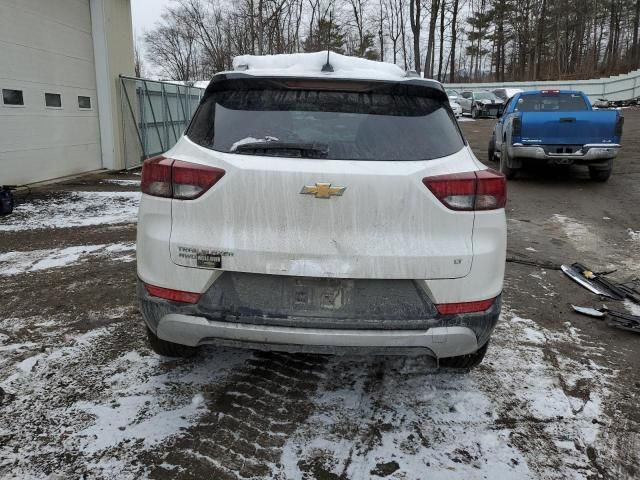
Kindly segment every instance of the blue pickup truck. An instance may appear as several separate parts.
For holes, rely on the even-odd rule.
[[[590,177],[594,180],[604,182],[610,177],[613,161],[621,147],[621,138],[624,119],[617,110],[593,110],[588,98],[582,92],[565,90],[543,90],[517,93],[507,103],[495,127],[489,144],[488,153],[490,161],[499,157],[500,171],[509,179],[514,178],[524,161],[563,165],[578,164],[588,166]]]

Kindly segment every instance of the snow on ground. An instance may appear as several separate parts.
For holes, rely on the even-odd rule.
[[[462,116],[457,119],[459,123],[460,122],[475,122],[476,120],[466,117]]]
[[[626,231],[628,231],[628,234],[631,240],[636,241],[640,241],[640,230],[636,231],[635,231],[630,228]]]
[[[92,257],[106,257],[116,261],[134,261],[135,243],[131,242],[122,243],[94,245],[84,245],[61,248],[26,251],[16,251],[5,253],[0,253],[0,276],[15,275],[23,273],[63,267],[80,263],[85,261]]]
[[[18,204],[12,215],[0,217],[0,231],[15,231],[54,228],[63,228],[105,224],[118,224],[135,223],[141,192],[96,192],[80,191],[73,192],[55,193],[45,199],[37,199]]]
[[[640,316],[640,305],[637,304],[629,300],[624,300],[624,304],[627,310],[633,315],[635,315]]]
[[[560,225],[565,234],[569,239],[577,250],[585,252],[591,252],[598,251],[601,240],[595,232],[594,229],[575,219],[559,214],[554,214],[551,219]]]
[[[609,393],[610,374],[591,360],[582,364],[560,355],[554,348],[557,341],[570,341],[580,347],[584,342],[572,331],[560,334],[552,334],[531,320],[522,319],[506,311],[494,336],[485,363],[468,375],[449,373],[429,373],[427,367],[418,360],[400,359],[382,363],[378,360],[346,361],[336,357],[331,363],[327,380],[314,400],[315,413],[287,442],[280,462],[285,478],[300,478],[303,468],[353,479],[369,479],[377,468],[394,472],[388,478],[415,478],[415,473],[429,471],[429,479],[470,478],[584,478],[597,473],[586,452],[598,440],[599,424],[603,420],[602,401]],[[588,355],[592,359],[600,354],[594,348]]]
[[[434,370],[430,359],[406,357],[331,357],[318,375],[319,385],[310,399],[310,416],[302,419],[268,468],[272,478],[290,479],[343,477],[358,480],[373,478],[376,472],[391,472],[387,478],[416,478],[416,472],[429,472],[429,479],[474,478],[586,478],[597,474],[587,452],[598,442],[598,453],[604,454],[600,426],[610,422],[602,408],[614,374],[597,363],[602,354],[567,323],[554,333],[505,309],[484,364],[469,374]],[[90,314],[122,320],[118,323],[82,334],[52,335],[68,322],[63,317],[0,322],[0,385],[5,397],[0,414],[0,469],[22,478],[45,476],[52,471],[103,478],[145,478],[138,462],[141,456],[173,451],[174,440],[230,413],[217,413],[210,392],[222,387],[229,395],[259,372],[261,364],[250,351],[207,348],[194,360],[169,360],[150,353],[141,329],[132,326],[124,309]],[[36,325],[53,333],[43,341],[13,342],[14,333]],[[273,402],[273,409],[284,407],[287,388],[260,398],[259,402]],[[583,359],[580,363],[561,354],[556,347],[569,342]],[[249,410],[246,418],[238,418],[244,428],[254,429],[263,423]],[[207,445],[191,453],[214,463],[221,458],[206,457]],[[227,464],[215,468],[235,475],[240,473]],[[249,361],[258,362],[246,377],[242,372]],[[249,463],[256,461],[249,449],[243,453]],[[164,470],[182,467],[164,462]],[[213,439],[213,446],[225,437]]]
[[[94,478],[140,478],[140,474],[129,471],[138,469],[133,459],[144,450],[149,449],[197,422],[200,415],[207,410],[205,403],[206,386],[219,383],[224,376],[252,356],[251,352],[222,350],[206,353],[195,361],[179,362],[154,355],[145,347],[141,328],[134,330],[139,339],[136,351],[121,352],[118,348],[132,333],[131,325],[125,322],[67,338],[57,345],[12,345],[13,355],[23,359],[10,366],[0,361],[0,383],[5,399],[0,413],[0,471],[10,471],[18,478],[43,478],[56,469],[58,455],[73,455],[64,460],[64,468],[73,471],[89,471]],[[5,344],[10,340],[6,334],[0,341]]]

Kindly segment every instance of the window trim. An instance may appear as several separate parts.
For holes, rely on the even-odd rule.
[[[78,110],[83,111],[89,111],[93,110],[93,100],[91,96],[89,95],[77,95],[77,100]],[[88,98],[89,100],[90,106],[88,107],[81,107],[80,104],[80,98]]]
[[[44,91],[45,105],[45,109],[60,110],[64,109],[63,98],[63,97],[61,92],[49,91]],[[47,94],[52,95],[58,95],[60,99],[60,105],[59,107],[55,106],[50,106],[46,104],[46,96]]]
[[[23,89],[15,88],[0,88],[0,96],[2,101],[2,105],[3,107],[12,108],[25,108],[25,98],[24,91]],[[5,103],[4,98],[4,90],[10,90],[17,91],[21,92],[22,98],[22,104],[9,104]]]

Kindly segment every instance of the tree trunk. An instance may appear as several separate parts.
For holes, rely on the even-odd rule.
[[[444,40],[445,26],[444,24],[445,20],[445,16],[446,0],[442,0],[442,3],[440,9],[441,13],[440,18],[440,34],[439,51],[438,74],[438,81],[443,81],[443,71],[444,49]]]
[[[457,20],[459,4],[459,0],[453,0],[453,14],[451,28],[452,39],[451,42],[450,59],[451,57],[450,66],[450,74],[449,83],[455,83],[456,65],[456,59],[457,25]]]
[[[420,48],[421,13],[421,4],[420,0],[410,0],[410,22],[413,35],[413,49],[415,70],[419,73],[421,69]]]
[[[435,31],[438,17],[438,13],[440,4],[440,0],[431,0],[431,8],[429,26],[429,35],[425,63],[424,78],[433,78],[433,67],[432,69],[435,46]]]

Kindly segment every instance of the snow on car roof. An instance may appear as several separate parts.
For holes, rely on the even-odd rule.
[[[241,71],[246,74],[262,76],[322,77],[355,79],[400,81],[405,80],[415,80],[420,77],[407,75],[407,73],[395,64],[342,55],[334,52],[330,52],[329,60],[334,72],[322,72],[322,68],[327,61],[327,51],[322,52],[270,55],[259,56],[253,55],[243,55],[235,57],[233,63],[233,71]],[[426,81],[437,83],[431,79]]]

